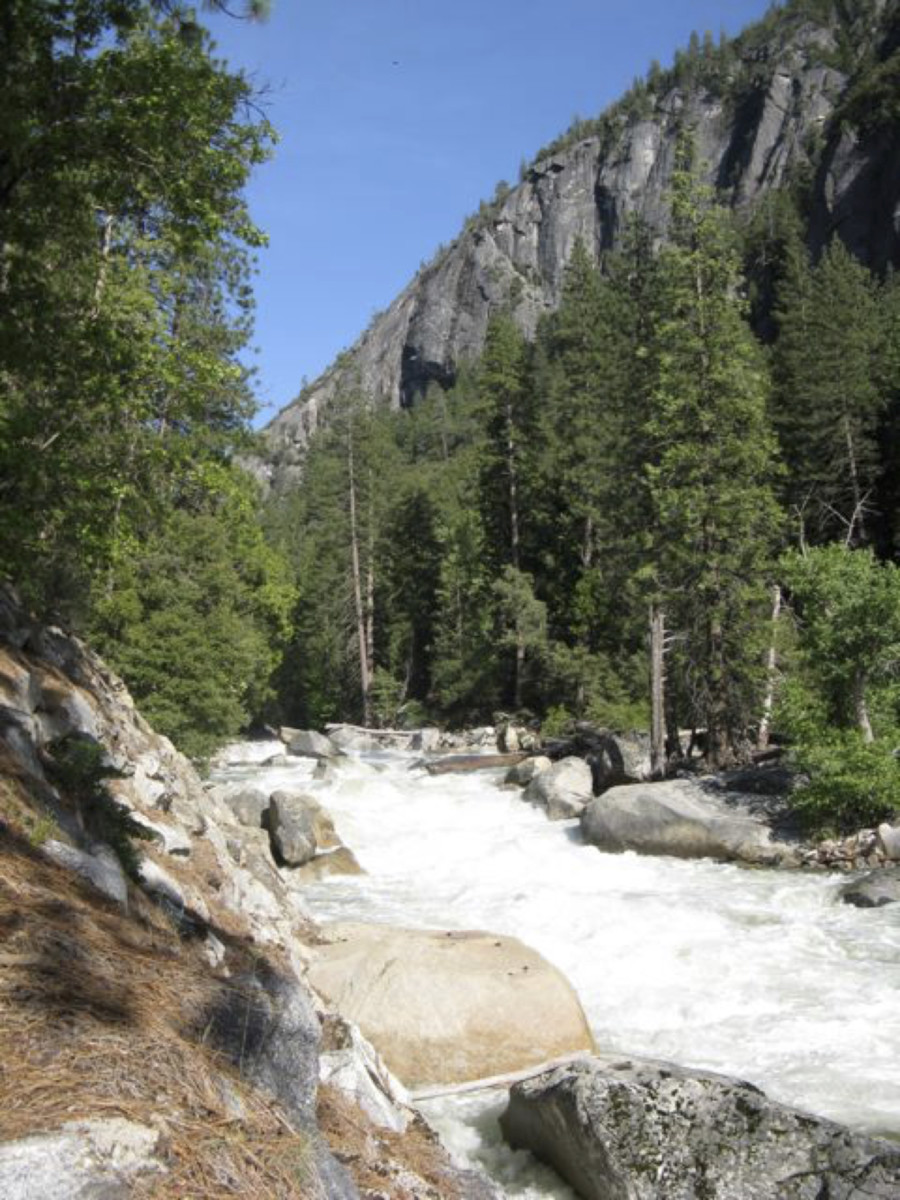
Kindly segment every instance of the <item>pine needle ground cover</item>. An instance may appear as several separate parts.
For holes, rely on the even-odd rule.
[[[167,1173],[137,1186],[139,1200],[209,1200],[230,1195],[256,1200],[309,1200],[309,1135],[293,1129],[274,1101],[250,1086],[237,1070],[203,1042],[209,1015],[221,1005],[230,983],[214,975],[195,946],[180,939],[161,912],[137,895],[128,916],[7,830],[0,838],[0,1141],[53,1130],[72,1120],[120,1117],[160,1129],[164,1136]]]

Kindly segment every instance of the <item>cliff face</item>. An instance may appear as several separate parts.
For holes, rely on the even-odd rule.
[[[627,216],[638,213],[663,237],[667,221],[665,200],[678,132],[685,123],[695,129],[699,153],[709,179],[733,207],[743,210],[802,170],[812,177],[811,238],[816,249],[837,232],[863,260],[878,268],[900,257],[900,132],[891,129],[863,138],[833,117],[851,82],[848,73],[826,63],[838,60],[836,30],[807,22],[782,31],[767,45],[737,46],[740,67],[752,66],[752,83],[731,90],[700,85],[664,87],[646,97],[643,105],[620,110],[599,132],[537,159],[520,184],[469,222],[460,236],[421,271],[348,352],[276,417],[264,434],[268,450],[265,474],[277,488],[289,484],[302,460],[304,446],[337,392],[353,386],[396,407],[412,405],[432,381],[451,384],[459,362],[480,352],[491,310],[511,301],[519,324],[531,335],[541,314],[558,304],[564,268],[576,239],[581,238],[598,254],[616,245]]]

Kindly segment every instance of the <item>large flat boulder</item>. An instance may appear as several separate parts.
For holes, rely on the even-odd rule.
[[[580,816],[593,795],[592,773],[590,766],[581,758],[570,756],[563,759],[535,775],[524,791],[523,799],[545,809],[550,820],[567,819]]]
[[[729,803],[721,793],[705,788],[695,780],[680,779],[663,782],[620,786],[611,789],[589,802],[582,816],[582,830],[586,841],[605,851],[616,852],[631,850],[642,854],[667,855],[685,858],[702,858],[770,865],[786,861],[790,855],[787,848],[773,842],[766,822]]]
[[[860,1136],[839,1125],[776,1103],[749,1083],[710,1073],[690,1071],[655,1060],[598,1057],[567,1065],[514,1086],[500,1126],[512,1147],[528,1149],[555,1168],[584,1200],[796,1200],[886,1200],[900,1195],[900,1146]]]
[[[376,925],[342,924],[329,927],[330,944],[317,948],[307,977],[314,989],[346,1019],[355,1023],[380,1053],[390,1070],[408,1087],[455,1084],[514,1072],[569,1054],[593,1049],[593,1040],[577,995],[564,977],[534,951],[514,939],[481,932],[418,931]]]

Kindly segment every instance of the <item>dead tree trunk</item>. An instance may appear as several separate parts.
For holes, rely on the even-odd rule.
[[[651,770],[654,778],[662,778],[666,771],[665,704],[664,648],[665,630],[665,620],[663,610],[654,603],[650,609],[651,710]]]
[[[364,605],[360,562],[355,465],[352,414],[348,426],[348,482],[351,544],[351,568],[356,627],[359,657],[361,695],[364,725],[369,726],[371,722],[371,679],[369,665],[366,613]]]
[[[771,729],[771,719],[774,703],[777,666],[777,631],[781,608],[782,596],[780,587],[777,583],[773,588],[772,597],[773,598],[770,641],[766,656],[766,690],[757,741],[757,750],[764,751],[768,748]]]

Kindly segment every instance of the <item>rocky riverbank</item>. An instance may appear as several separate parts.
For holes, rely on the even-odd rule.
[[[9,590],[1,590],[0,605],[0,1016],[5,1035],[0,1063],[0,1194],[11,1200],[105,1196],[334,1198],[490,1197],[496,1193],[489,1181],[455,1166],[421,1118],[408,1109],[375,1051],[353,1026],[330,1013],[305,979],[320,934],[303,906],[301,872],[343,854],[325,814],[295,794],[253,797],[204,785],[191,764],[142,720],[123,685],[79,639],[32,621]],[[134,860],[113,850],[124,830],[140,851]]]

